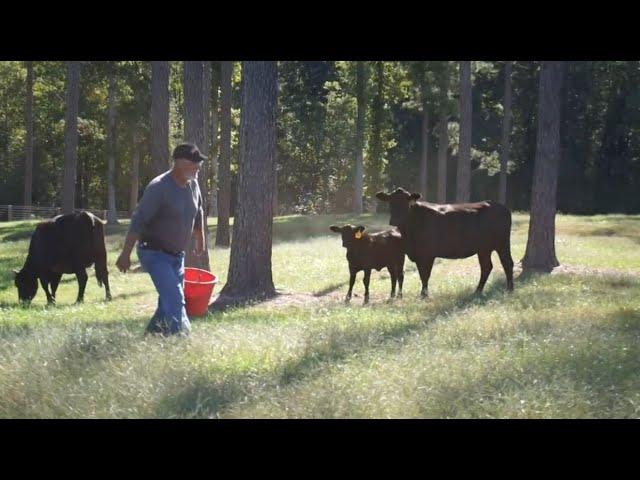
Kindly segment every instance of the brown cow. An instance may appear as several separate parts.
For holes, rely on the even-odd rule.
[[[403,269],[405,256],[400,232],[394,229],[372,234],[364,233],[365,227],[361,226],[345,225],[341,227],[333,225],[329,227],[333,232],[341,233],[343,246],[347,248],[347,259],[349,264],[350,278],[349,290],[346,297],[346,301],[350,300],[357,272],[364,270],[364,277],[363,281],[365,288],[364,304],[369,301],[369,285],[371,270],[375,269],[379,271],[386,267],[390,273],[392,285],[391,298],[396,295],[396,281],[398,285],[398,297],[402,297],[402,288],[404,277]]]
[[[421,195],[399,188],[392,193],[378,192],[375,196],[382,201],[389,202],[391,211],[390,224],[398,227],[402,235],[406,253],[417,265],[422,283],[422,297],[428,296],[428,283],[435,258],[459,259],[478,254],[482,276],[475,292],[481,293],[492,269],[491,254],[493,250],[497,251],[506,275],[508,291],[513,291],[513,262],[510,251],[511,211],[506,207],[498,203],[486,201],[475,203],[443,205],[417,201]]]
[[[46,295],[48,303],[53,304],[60,279],[63,273],[72,273],[76,275],[79,286],[77,302],[82,302],[87,281],[86,269],[95,263],[95,270],[98,283],[105,286],[107,300],[111,299],[108,276],[104,229],[106,222],[88,212],[83,212],[58,216],[38,224],[31,238],[28,254],[23,268],[19,271],[14,270],[16,284],[20,301],[29,303],[37,293],[39,279]]]

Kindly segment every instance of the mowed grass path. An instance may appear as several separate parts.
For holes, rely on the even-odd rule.
[[[370,305],[362,306],[362,273],[358,278],[351,304],[341,302],[347,288],[348,268],[339,236],[328,231],[330,223],[365,224],[371,231],[387,227],[387,215],[280,217],[274,221],[273,276],[282,300],[194,318],[191,338],[142,338],[142,332],[156,305],[156,294],[147,274],[120,274],[114,265],[128,225],[109,227],[107,237],[113,301],[107,303],[91,268],[84,304],[74,305],[78,285],[72,275],[65,275],[58,291],[58,306],[48,308],[41,289],[31,307],[20,308],[10,269],[22,266],[35,222],[0,223],[0,418],[152,418],[156,417],[265,418],[638,418],[640,407],[640,216],[617,215],[584,217],[558,215],[556,254],[569,273],[516,278],[514,294],[505,293],[505,279],[496,253],[493,257],[494,268],[482,297],[472,295],[480,276],[477,258],[436,261],[430,283],[430,299],[419,300],[420,283],[414,263],[407,260],[404,299],[388,302],[390,282],[386,271],[372,274]],[[526,246],[528,215],[514,214],[511,254],[518,263]],[[226,279],[229,249],[210,249],[213,270],[220,278],[219,291]],[[210,218],[211,238],[215,238],[215,220]]]

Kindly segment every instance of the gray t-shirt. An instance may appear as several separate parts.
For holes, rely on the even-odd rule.
[[[171,252],[185,251],[188,247],[194,226],[201,226],[203,214],[201,193],[196,179],[189,181],[185,187],[180,187],[167,171],[153,179],[146,188],[143,195],[135,209],[132,216],[129,231],[140,235],[140,242],[149,242],[155,247]]]

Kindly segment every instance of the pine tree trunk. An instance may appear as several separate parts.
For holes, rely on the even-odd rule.
[[[531,212],[527,245],[522,264],[524,270],[531,270],[549,272],[555,267],[559,265],[555,252],[555,224],[558,169],[560,153],[560,140],[559,136],[560,118],[560,97],[562,66],[562,62],[556,61],[542,62],[540,77],[537,142],[531,199]]]
[[[168,170],[170,165],[169,142],[169,108],[170,104],[169,87],[169,62],[165,61],[151,61],[152,71],[151,125],[151,167],[152,175],[156,176]]]
[[[33,126],[33,61],[26,61],[27,72],[26,91],[26,103],[25,107],[26,119],[25,169],[24,184],[24,193],[23,202],[25,206],[31,206],[32,202],[33,170],[33,147],[34,143]]]
[[[512,99],[511,86],[512,64],[511,60],[505,63],[504,106],[504,114],[502,127],[501,158],[500,157],[501,166],[499,182],[499,202],[506,206],[507,178],[507,169],[510,153],[510,142],[512,115]]]
[[[227,283],[221,292],[221,296],[240,297],[244,300],[268,298],[275,295],[271,269],[274,165],[276,146],[277,70],[276,62],[243,62],[243,80],[240,137],[240,167],[238,189],[238,203],[234,226],[234,238],[230,254],[230,264]]]
[[[378,60],[375,65],[376,73],[376,93],[372,101],[371,145],[367,169],[368,173],[367,196],[373,198],[376,192],[382,190],[383,186],[381,181],[384,150],[382,135],[384,124],[384,63]],[[372,202],[373,208],[372,214],[376,211],[377,202]]]
[[[183,82],[184,90],[184,138],[186,142],[195,143],[198,148],[202,149],[205,142],[205,129],[203,84],[204,70],[202,61],[185,61]],[[205,228],[205,238],[204,253],[201,255],[194,255],[195,243],[193,236],[185,256],[185,266],[210,270],[210,265],[208,253],[208,245],[206,232]],[[206,222],[206,218],[203,218],[203,222]]]
[[[456,189],[456,203],[465,203],[469,202],[470,194],[470,171],[471,149],[472,117],[472,95],[471,72],[471,61],[460,62],[460,119],[459,142]]]
[[[446,65],[440,81],[440,122],[438,126],[438,182],[437,203],[446,203],[447,199],[447,183],[448,151],[449,146],[448,131],[449,108],[448,105],[448,90],[449,86],[448,69]]]
[[[72,212],[75,206],[76,170],[77,164],[78,131],[77,130],[78,119],[79,97],[80,65],[79,61],[72,61],[67,63],[67,70],[65,108],[65,144],[64,151],[65,165],[62,196],[62,212],[66,214]]]
[[[139,181],[140,159],[140,141],[138,132],[135,132],[133,138],[133,158],[129,205],[129,215],[132,215],[138,201]]]
[[[427,92],[426,75],[423,74],[421,82],[422,123],[421,124],[421,151],[419,177],[420,191],[422,198],[426,200],[427,196],[427,173],[429,144],[429,115],[427,99]]]
[[[219,106],[218,97],[218,93],[220,81],[220,62],[213,62],[212,67],[212,83],[211,88],[212,92],[211,103],[211,124],[210,143],[211,147],[210,154],[211,159],[209,199],[209,216],[218,217],[218,135],[219,117],[218,112]]]
[[[211,87],[211,62],[206,60],[203,64],[203,84],[202,88],[203,120],[204,125],[203,130],[203,144],[201,147],[201,152],[210,159],[204,162],[199,173],[199,183],[203,200],[203,208],[206,218],[209,214],[208,190],[208,181],[210,166],[212,159],[210,155],[210,131]],[[205,223],[205,231],[206,229],[206,221]]]
[[[107,151],[108,159],[107,185],[108,189],[108,203],[107,220],[109,224],[118,224],[116,207],[115,173],[116,167],[115,163],[116,159],[116,140],[115,136],[116,120],[116,79],[114,70],[115,66],[113,66],[109,76],[108,99]]]
[[[363,158],[365,118],[365,71],[363,61],[358,61],[356,65],[356,80],[357,110],[356,133],[356,158],[354,184],[353,213],[359,216],[363,211],[363,204],[362,200],[363,194],[363,187],[364,165]]]
[[[231,96],[232,84],[233,62],[226,61],[221,63],[221,108],[220,155],[218,185],[218,218],[216,234],[216,246],[228,247],[230,243],[230,230],[229,226],[230,208],[231,179],[230,174],[231,152]]]

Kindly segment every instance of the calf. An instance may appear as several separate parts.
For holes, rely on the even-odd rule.
[[[361,226],[346,225],[341,227],[333,225],[329,228],[334,232],[341,233],[343,247],[347,248],[347,259],[349,264],[350,278],[349,289],[346,297],[346,301],[350,300],[357,272],[364,270],[364,282],[365,289],[364,304],[369,301],[369,285],[371,270],[376,268],[377,272],[386,266],[390,274],[392,286],[391,293],[391,299],[396,295],[396,282],[398,282],[398,297],[402,297],[402,288],[404,276],[403,269],[405,256],[400,232],[394,229],[372,234],[364,233],[365,227]]]
[[[510,251],[511,213],[507,207],[499,203],[487,201],[463,204],[435,204],[418,201],[421,195],[399,188],[391,193],[377,192],[377,198],[390,204],[390,224],[398,227],[401,233],[407,255],[417,265],[422,283],[422,297],[428,296],[428,283],[435,258],[458,259],[478,255],[481,271],[480,279],[476,292],[481,293],[492,269],[491,254],[495,250],[498,254],[506,275],[508,291],[513,291],[513,262]]]
[[[63,273],[75,273],[79,286],[77,302],[82,302],[87,281],[86,269],[95,263],[96,277],[100,286],[105,286],[107,300],[111,299],[108,277],[106,249],[104,235],[104,221],[88,212],[60,215],[37,225],[31,239],[27,258],[21,271],[14,270],[16,284],[20,301],[29,303],[37,293],[39,280],[45,292],[49,304],[55,303],[56,290]]]

